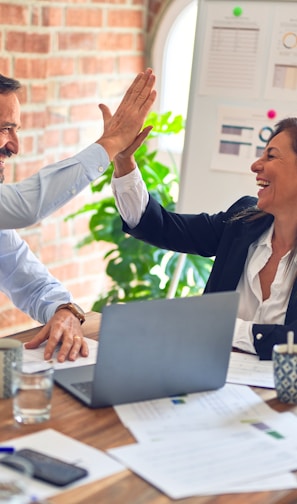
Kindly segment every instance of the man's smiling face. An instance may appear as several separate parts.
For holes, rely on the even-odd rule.
[[[4,179],[5,160],[13,154],[17,154],[19,150],[19,142],[17,133],[20,127],[20,106],[19,101],[15,93],[13,92],[6,94],[0,94],[0,183],[3,183]]]

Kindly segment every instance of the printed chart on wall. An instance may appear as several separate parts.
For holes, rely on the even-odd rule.
[[[297,0],[226,0],[199,0],[199,4],[188,110],[186,121],[185,141],[182,162],[178,210],[182,212],[220,211],[244,194],[256,195],[257,188],[249,167],[261,154],[276,123],[284,117],[297,116]]]
[[[258,97],[260,83],[257,77],[263,59],[266,30],[268,19],[267,14],[268,4],[256,5],[250,1],[248,5],[244,2],[242,8],[233,2],[215,1],[206,3],[206,31],[203,43],[202,65],[200,72],[200,93],[206,95],[216,95],[221,94],[225,96],[250,97]]]
[[[251,166],[255,159],[261,157],[267,141],[273,130],[274,121],[268,116],[266,110],[234,107],[225,107],[218,107],[216,142],[211,161],[211,169],[216,170],[235,172],[241,174],[248,174]],[[289,108],[286,113],[278,114],[278,120],[282,118],[290,115]],[[270,115],[274,116],[273,111],[270,111]]]
[[[275,10],[274,22],[271,40],[271,49],[268,67],[265,96],[267,98],[273,98],[286,101],[293,100],[296,102],[297,92],[297,5],[296,4],[277,6]]]

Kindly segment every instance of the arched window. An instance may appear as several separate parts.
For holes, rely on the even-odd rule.
[[[198,0],[171,0],[157,28],[153,42],[151,54],[152,65],[156,72],[157,78],[158,103],[157,105],[160,112],[172,111],[173,115],[181,114],[186,119],[189,91],[196,24]],[[165,137],[160,140],[159,148],[168,151],[181,154],[185,136],[181,134],[173,137]]]

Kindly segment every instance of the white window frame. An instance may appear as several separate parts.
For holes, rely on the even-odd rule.
[[[183,77],[186,73],[191,71],[192,53],[187,54],[188,60],[185,64],[186,71],[181,71],[184,61],[178,62],[175,69],[171,68],[168,70],[164,61],[168,47],[175,26],[178,27],[179,16],[183,16],[187,8],[195,9],[195,3],[197,10],[198,0],[171,0],[168,5],[164,10],[160,20],[155,30],[150,51],[152,68],[153,67],[157,77],[157,82],[156,87],[158,94],[156,106],[161,113],[172,109],[174,115],[181,112],[184,118],[186,117],[190,79],[190,74],[188,80]],[[178,138],[166,137],[159,140],[158,148],[163,151],[171,151],[174,155],[178,166],[179,164],[183,146],[184,136],[182,133]],[[183,103],[180,110],[179,107],[169,106],[166,98],[166,86],[169,79],[170,81],[170,87],[173,79],[174,89],[179,90],[183,94],[182,99]],[[192,49],[194,48],[195,23],[196,19],[196,10],[194,10],[195,14],[193,21],[193,26]]]

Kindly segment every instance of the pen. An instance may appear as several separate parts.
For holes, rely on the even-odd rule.
[[[0,446],[0,453],[14,453],[15,449],[13,447],[9,446]]]
[[[288,331],[287,336],[287,350],[289,354],[291,354],[293,353],[294,345],[294,332],[292,331]]]

